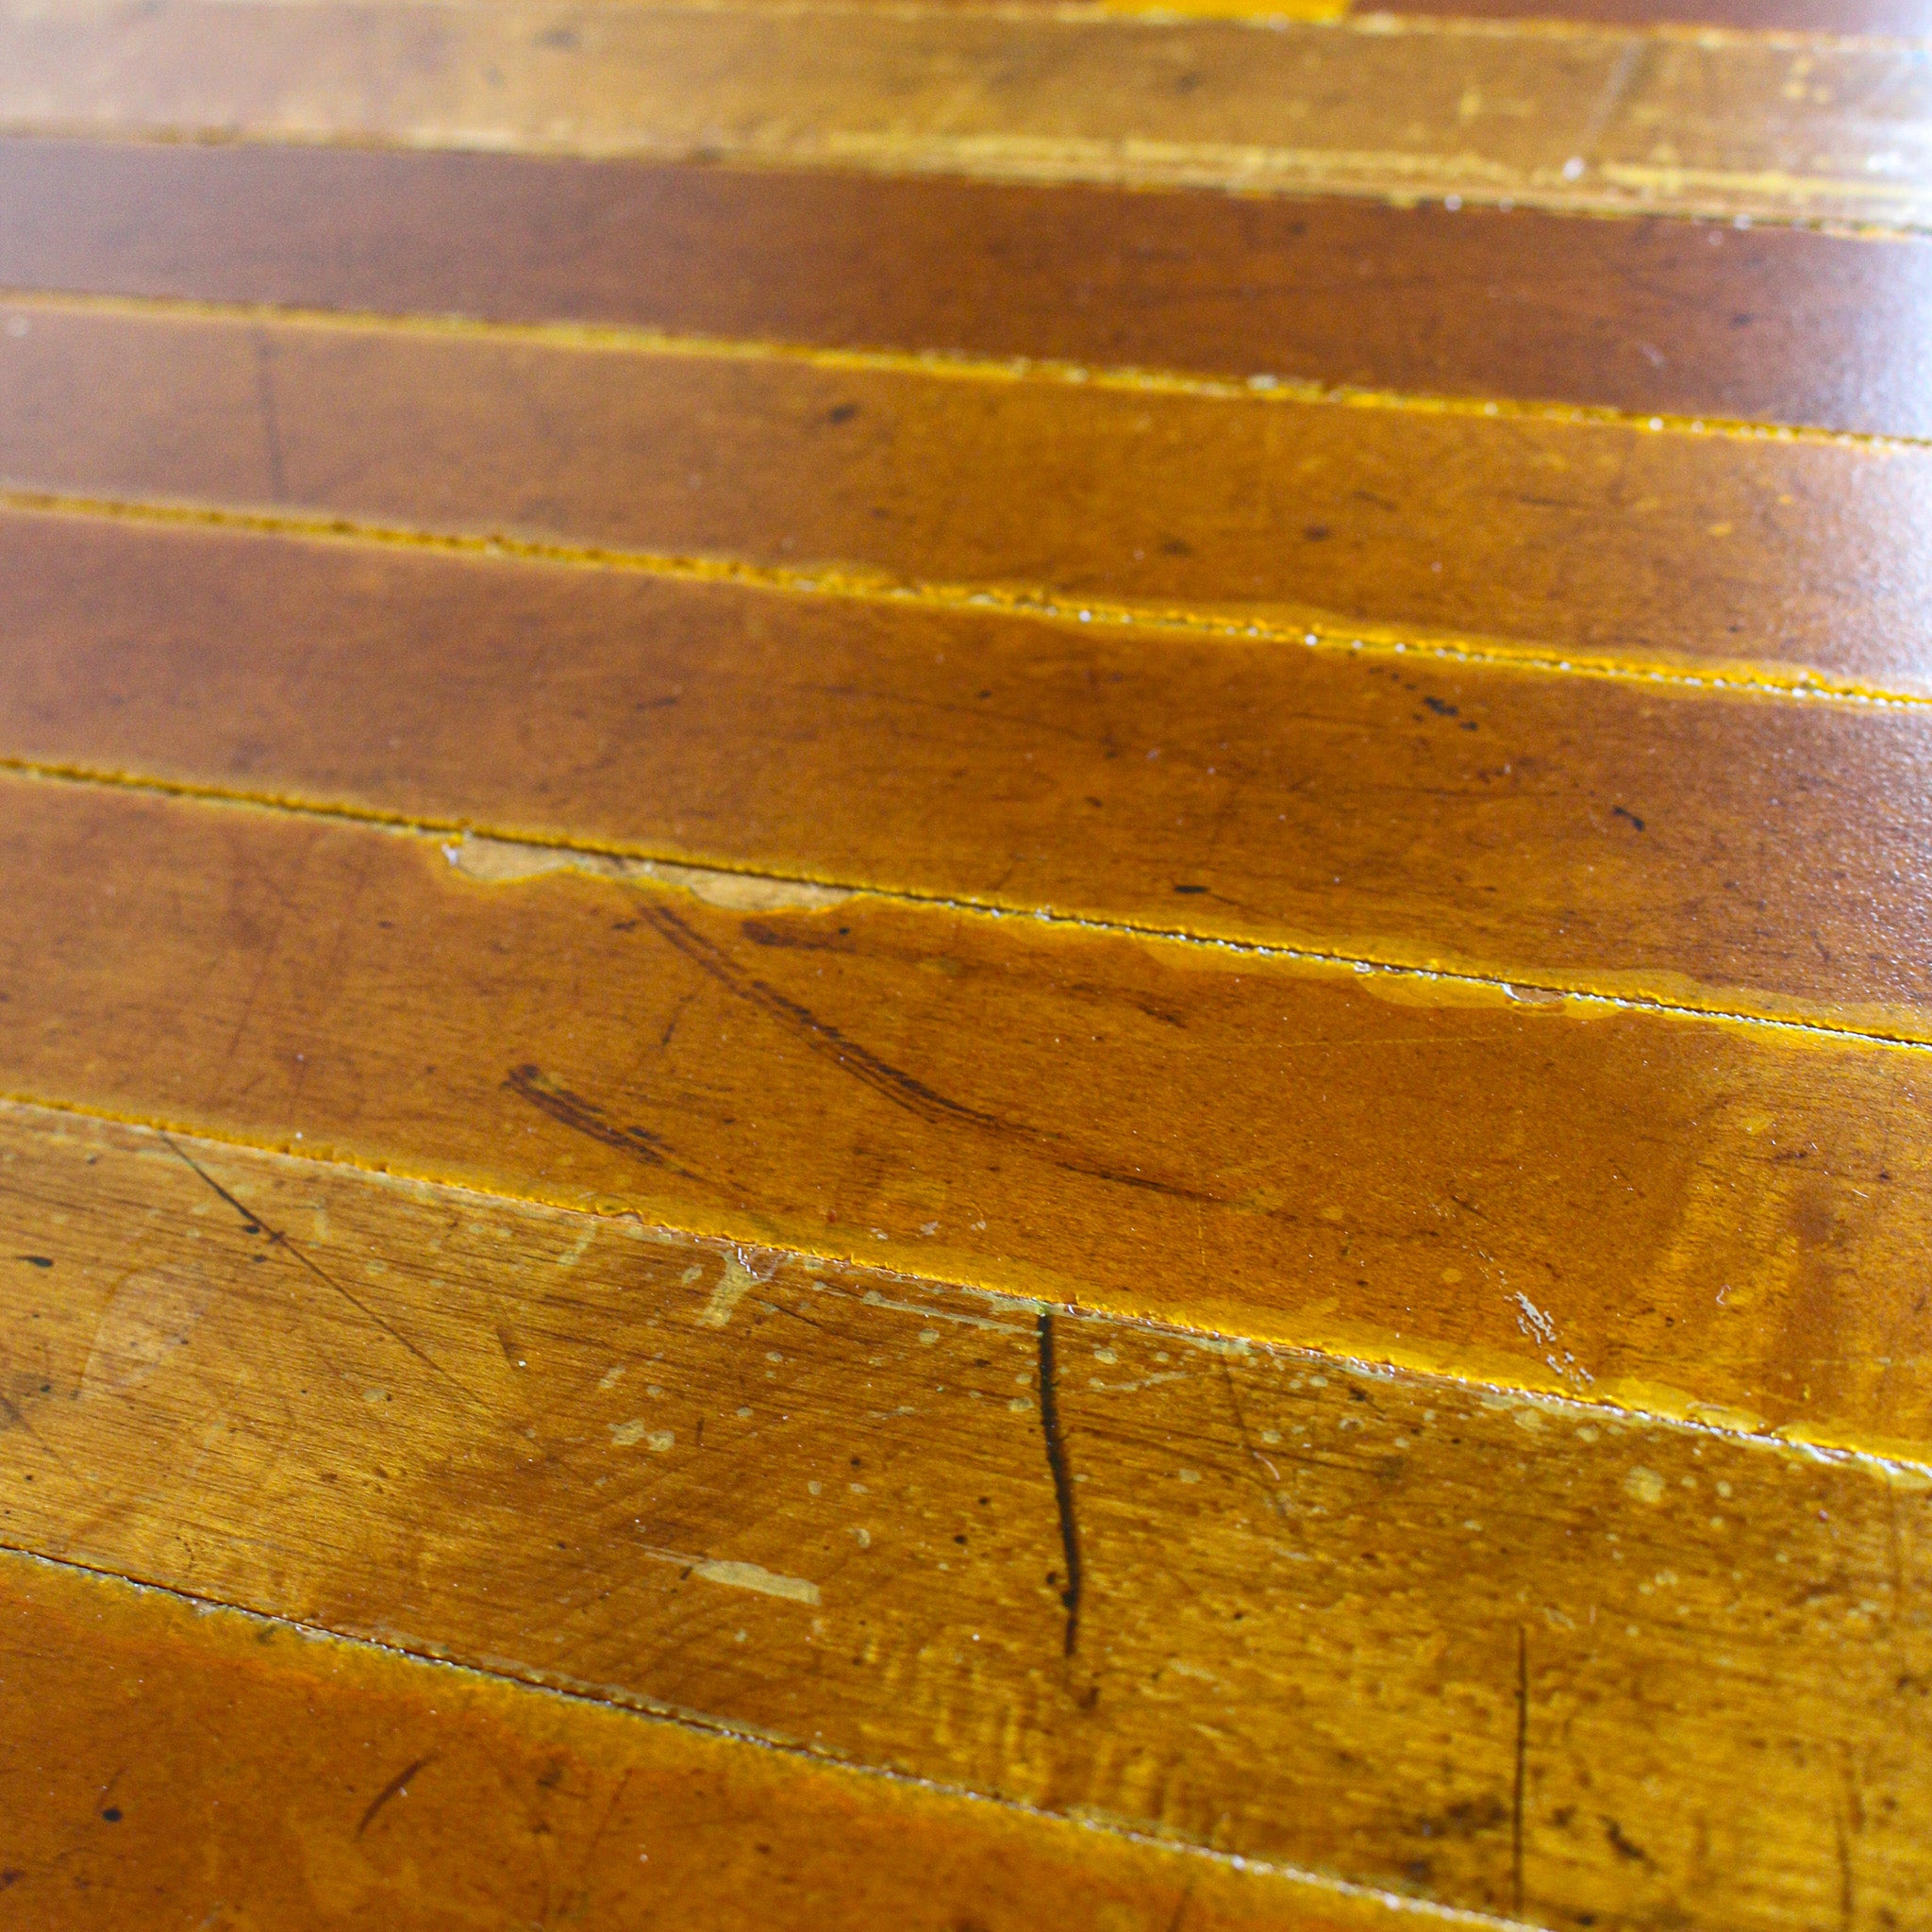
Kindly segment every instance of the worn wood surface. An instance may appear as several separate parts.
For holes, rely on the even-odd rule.
[[[354,1644],[11,1554],[0,1558],[0,1805],[6,1820],[0,1917],[54,1932],[117,1924],[312,1928],[458,1928],[514,1923],[712,1928],[725,1924],[1017,1932],[1043,1922],[1111,1932],[1164,1932],[1174,1922],[1221,1932],[1375,1932],[1407,1921],[1388,1903],[1004,1807],[850,1773],[365,1645]]]
[[[0,482],[29,491],[251,508],[390,528],[500,536],[575,550],[746,563],[836,588],[915,588],[953,603],[979,593],[1067,610],[1265,625],[1287,638],[1457,642],[1472,650],[1559,661],[1568,657],[1924,694],[1932,550],[1892,541],[1932,516],[1932,447],[1691,430],[1691,425],[1367,407],[1146,380],[1078,381],[988,364],[937,367],[530,330],[43,302],[8,307],[0,348]]]
[[[248,808],[9,778],[0,785],[0,866],[34,916],[4,935],[4,1091],[570,1205],[615,1205],[682,1228],[868,1259],[962,1282],[1641,1407],[1921,1454],[1929,1436],[1915,1340],[1926,1183],[1926,1055],[1863,1039],[1507,991],[854,895],[815,905],[740,878],[678,886],[549,870],[564,854],[489,849]]]
[[[1490,25],[1195,21],[946,8],[664,7],[570,0],[11,0],[0,18],[0,125],[54,132],[109,131],[707,158],[1035,180],[1202,186],[1619,211],[1637,209],[1923,228],[1932,217],[1931,56],[1923,45]]]
[[[8,1266],[41,1287],[7,1315],[7,1541],[313,1624],[716,1723],[801,1747],[1456,1904],[1566,1924],[1800,1926],[1829,1919],[1842,1883],[1875,1924],[1929,1883],[1924,1690],[1926,1478],[1734,1440],[962,1293],[916,1279],[670,1238],[625,1217],[595,1219],[16,1108],[0,1113]],[[332,1802],[347,1817],[425,1747],[395,1747]],[[655,1758],[719,1758],[717,1748],[664,1745]]]
[[[132,145],[0,138],[0,286],[521,322],[573,320],[741,340],[1061,361],[1409,392],[1576,403],[1690,418],[1740,419],[1919,437],[1932,433],[1932,249],[1782,227],[1694,225],[1656,217],[1582,223],[1535,211],[1172,192],[584,161],[573,158],[248,145]]]
[[[1718,1011],[1781,1016],[1932,1041],[1932,939],[1920,874],[1932,826],[1916,775],[1932,753],[1932,708],[1822,701],[1460,663],[1448,659],[902,606],[506,558],[89,518],[0,515],[0,758],[41,765],[666,859],[1214,938]]]
[[[665,1924],[1387,1928],[1450,1922],[1639,1932],[1902,1932],[1932,1889],[1924,1687],[1932,1422],[1923,1255],[1932,1243],[1926,848],[1928,62],[1907,4],[1575,2],[1580,21],[1128,6],[0,1],[0,1923],[61,1926]]]

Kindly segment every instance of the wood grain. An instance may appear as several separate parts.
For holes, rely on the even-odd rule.
[[[1584,222],[1538,212],[1247,196],[582,161],[564,157],[0,139],[0,286],[531,322],[573,319],[708,336],[1148,368],[1428,393],[1579,402],[1632,411],[1786,423],[1923,437],[1932,434],[1932,249],[1783,227],[1693,225],[1659,218]]]
[[[8,1541],[319,1624],[611,1697],[668,1706],[839,1756],[1547,1924],[1794,1926],[1819,1924],[1851,1885],[1862,1923],[1907,1922],[1928,1879],[1924,1667],[1928,1500],[1925,1477],[1124,1324],[1055,1315],[1044,1357],[1039,1311],[904,1278],[672,1239],[633,1220],[588,1218],[12,1108],[0,1121],[9,1265],[35,1291],[7,1304],[0,1489]],[[838,1832],[889,1829],[891,1791],[866,1815],[852,1785],[774,1765],[758,1822],[798,1789],[789,1845],[831,1804]],[[327,1779],[323,1842],[429,1746],[396,1744],[352,1779]],[[726,1762],[732,1750],[600,1720],[601,1733],[652,1767]],[[1041,1394],[1047,1363],[1080,1574],[1074,1620]],[[559,1835],[608,1801],[566,1778]],[[716,1782],[679,1810],[698,1829],[723,1808]],[[410,1798],[458,1806],[452,1764]],[[277,1636],[262,1666],[271,1675],[311,1653]],[[517,1833],[502,1850],[507,1883],[532,1855]],[[1099,1885],[1124,1863],[1104,1840],[1092,1852]],[[454,1698],[508,1715],[510,1700],[479,1688]],[[1039,1864],[1058,1841],[1029,1820]]]
[[[1731,694],[1402,657],[900,606],[399,548],[85,519],[0,515],[0,758],[658,858],[1209,937],[1728,1012],[1804,1018],[1932,1042],[1932,930],[1919,874],[1932,827],[1922,774],[1932,760],[1932,709]]]
[[[0,1557],[0,1705],[9,1746],[0,1757],[0,1802],[7,1815],[6,1911],[48,1932],[108,1924],[452,1929],[520,1922],[706,1929],[728,1923],[804,1927],[1020,1928],[1042,1923],[1128,1932],[1165,1932],[1178,1910],[1189,1927],[1366,1932],[1408,1922],[1393,1906],[1268,1872],[801,1760],[580,1700],[567,1699],[10,1554]]]
[[[8,1092],[570,1205],[637,1210],[673,1226],[924,1272],[967,1284],[1601,1401],[1916,1455],[1932,1440],[1917,1357],[1920,1228],[1928,1217],[1925,1051],[1836,1035],[1558,998],[864,897],[807,899],[731,877],[682,887],[551,870],[569,855],[458,846],[373,828],[40,780],[0,783],[0,876],[19,919],[0,951],[0,1082]]]
[[[755,353],[656,350],[568,334],[41,304],[10,308],[0,343],[0,479],[18,487],[99,497],[195,502],[669,558],[720,558],[864,590],[917,585],[956,603],[986,591],[1011,601],[1267,625],[1286,636],[1454,641],[1483,652],[1801,679],[1822,675],[1883,691],[1926,691],[1932,551],[1894,541],[1932,516],[1932,448],[1705,435],[1624,424],[1365,408],[1114,384]]]
[[[1916,230],[1932,219],[1932,59],[1923,46],[1491,25],[1178,21],[925,8],[586,6],[568,0],[473,0],[440,6],[372,0],[10,0],[0,19],[0,125],[50,132],[123,132],[732,159],[908,173],[1460,200],[1575,209],[1874,224]]]

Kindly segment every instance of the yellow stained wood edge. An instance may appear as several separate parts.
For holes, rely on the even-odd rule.
[[[1878,1924],[1932,1885],[1924,1680],[1932,1484],[1926,1474],[1095,1317],[878,1272],[16,1107],[0,1107],[0,1542],[303,1624],[1024,1805],[1324,1873],[1444,1907],[1632,1928],[1664,1923],[1725,1932],[1812,1925],[1850,1874]],[[369,1774],[345,1816],[419,1753],[397,1749]],[[635,1748],[692,1749],[654,1729]]]
[[[197,138],[353,141],[953,174],[1015,180],[1184,185],[1235,190],[1850,225],[1909,232],[1932,225],[1932,50],[1911,44],[1483,25],[1484,31],[1413,30],[1380,18],[1324,25],[874,9],[580,6],[573,0],[470,0],[432,7],[410,0],[120,0],[113,5],[11,0],[0,17],[0,125]]]

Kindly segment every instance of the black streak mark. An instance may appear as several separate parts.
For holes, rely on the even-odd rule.
[[[804,1006],[741,971],[718,946],[696,932],[667,907],[653,906],[644,913],[664,938],[697,967],[735,995],[755,1006],[792,1030],[810,1048],[886,1098],[931,1124],[957,1123],[1040,1146],[1065,1171],[1084,1174],[1109,1183],[1214,1206],[1222,1205],[1219,1196],[1123,1170],[1064,1151],[1056,1137],[950,1099],[852,1041]]]
[[[271,1245],[280,1249],[357,1310],[370,1324],[387,1335],[438,1376],[449,1383],[474,1404],[476,1399],[466,1387],[406,1335],[333,1277],[282,1232],[274,1228],[231,1194],[168,1135],[162,1136],[167,1145],[202,1182],[241,1217],[244,1233],[264,1235]]]
[[[667,907],[647,907],[645,915],[681,954],[734,994],[752,1003],[795,1031],[808,1043],[889,1100],[929,1121],[957,1120],[999,1132],[1009,1125],[998,1118],[951,1100],[848,1039],[805,1007],[741,971],[721,949],[696,932]]]
[[[51,1269],[54,1264],[51,1257],[37,1255],[22,1254],[13,1257],[14,1259],[42,1270]]]
[[[1524,1822],[1526,1774],[1527,1707],[1526,1632],[1519,1625],[1515,1767],[1512,1810],[1512,1890],[1514,1914],[1521,1916],[1524,1905]]]
[[[366,1809],[355,1832],[355,1837],[359,1840],[378,1814],[389,1802],[405,1791],[409,1782],[434,1760],[436,1754],[431,1753],[410,1764],[380,1791]]]
[[[564,1125],[612,1147],[693,1181],[697,1177],[670,1158],[662,1138],[636,1125],[621,1126],[608,1119],[601,1108],[560,1086],[532,1064],[513,1068],[503,1083],[505,1087]]]
[[[1072,1485],[1058,1409],[1054,1338],[1054,1316],[1043,1309],[1038,1319],[1040,1406],[1048,1463],[1054,1484],[1067,1580],[1060,1596],[1066,1611],[1064,1652],[1069,1658],[1075,1654],[1082,1587],[1082,1570]]]
[[[1632,812],[1619,805],[1612,808],[1612,815],[1625,820],[1640,833],[1645,831],[1645,821]]]

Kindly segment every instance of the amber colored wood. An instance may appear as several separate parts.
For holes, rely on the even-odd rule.
[[[1932,550],[1895,540],[1932,517],[1932,449],[1693,434],[1633,425],[1368,408],[813,360],[794,356],[665,353],[520,333],[41,305],[11,309],[0,343],[0,478],[18,486],[96,497],[198,501],[646,554],[735,558],[810,576],[993,591],[1074,610],[1091,603],[1340,635],[1476,640],[1484,650],[1735,671],[1753,663],[1923,691]]]
[[[680,1708],[817,1750],[1550,1925],[1810,1926],[1852,1888],[1860,1924],[1906,1923],[1931,1876],[1924,1667],[1928,1500],[1925,1476],[1126,1324],[1054,1315],[1043,1357],[1037,1310],[895,1276],[677,1240],[631,1220],[591,1218],[11,1108],[0,1115],[7,1267],[33,1291],[6,1298],[0,1533],[15,1543],[522,1676]],[[426,1747],[395,1747],[331,1799],[349,1819]],[[705,1752],[656,1729],[635,1747],[677,1763]],[[1064,1518],[1045,1440],[1051,1426],[1065,1477]],[[688,1814],[714,1840],[715,1795]],[[1080,1563],[1069,1613],[1066,1523]]]
[[[891,350],[935,350],[1487,397],[1509,397],[1916,436],[1932,435],[1932,249],[1784,227],[1734,227],[1652,218],[1583,222],[1539,212],[1256,197],[583,161],[558,157],[0,139],[0,286],[538,322],[599,321],[687,334]]]
[[[975,1285],[1599,1400],[1918,1454],[1932,1436],[1913,1372],[1926,1191],[1926,1052],[1756,1022],[1724,1022],[1310,962],[858,896],[791,907],[728,879],[685,889],[552,871],[559,855],[458,847],[375,828],[43,781],[0,783],[0,881],[20,916],[0,940],[0,1084],[6,1091],[573,1205],[634,1209],[688,1230],[847,1256]]]
[[[791,1927],[1024,1928],[1043,1924],[1165,1932],[1168,1926],[1363,1932],[1409,1921],[1391,1906],[1274,1874],[827,1766],[359,1645],[11,1554],[0,1557],[0,1807],[7,1820],[0,1917],[54,1932],[106,1924],[436,1929],[524,1923],[704,1929],[752,1924]]]
[[[1251,641],[917,608],[415,550],[63,517],[0,516],[0,758],[681,861],[1241,941],[1728,1012],[1790,1015],[1932,1042],[1932,930],[1919,867],[1932,836],[1922,774],[1932,759],[1932,709],[1769,697]]]
[[[1931,71],[1921,49],[1889,44],[1522,26],[1124,19],[1011,9],[668,7],[555,0],[11,0],[0,19],[0,125],[48,132],[137,132],[739,160],[1030,180],[1195,186],[1606,210],[1872,223],[1910,230],[1932,222]]]

